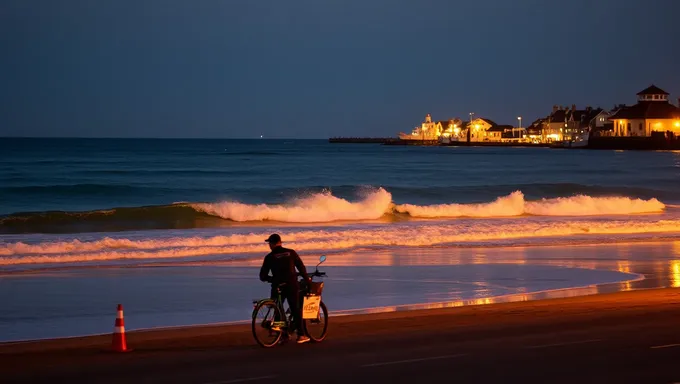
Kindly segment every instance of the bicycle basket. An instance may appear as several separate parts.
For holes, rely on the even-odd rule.
[[[308,295],[315,295],[319,296],[321,295],[323,290],[324,282],[310,282],[309,285]]]

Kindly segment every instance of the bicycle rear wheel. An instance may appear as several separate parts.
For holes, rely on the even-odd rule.
[[[304,331],[312,341],[316,342],[320,342],[324,340],[327,334],[328,322],[328,313],[327,309],[323,301],[320,304],[319,316],[318,319],[306,319],[303,321]]]
[[[267,300],[258,303],[253,312],[252,325],[252,333],[257,343],[263,347],[271,347],[277,344],[281,338],[283,332],[281,328],[273,327],[274,322],[283,322],[284,318],[279,308],[273,300]]]

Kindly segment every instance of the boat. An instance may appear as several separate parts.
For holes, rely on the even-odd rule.
[[[585,132],[575,136],[571,139],[564,140],[555,142],[551,147],[554,148],[584,148],[588,147],[589,132]]]

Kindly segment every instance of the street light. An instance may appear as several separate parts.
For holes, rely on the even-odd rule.
[[[522,117],[520,116],[518,117],[517,118],[519,122],[519,133],[518,135],[520,139],[521,137],[522,121]]]

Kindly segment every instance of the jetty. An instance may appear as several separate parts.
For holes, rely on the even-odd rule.
[[[588,139],[587,145],[578,147],[574,147],[566,145],[561,147],[572,149],[591,149],[614,150],[649,150],[653,151],[658,150],[680,150],[680,138],[676,137],[666,137],[654,135],[655,136],[641,136],[637,137],[615,136],[611,137],[595,136]],[[559,145],[554,148],[560,148]]]
[[[385,138],[375,137],[334,137],[329,139],[329,143],[374,143],[383,144],[392,143],[399,140],[398,138],[390,137]]]
[[[472,142],[460,141],[452,141],[452,142],[440,144],[443,146],[459,146],[482,147],[549,147],[552,145],[549,143],[536,143],[516,141],[501,142],[495,141],[476,141]]]

